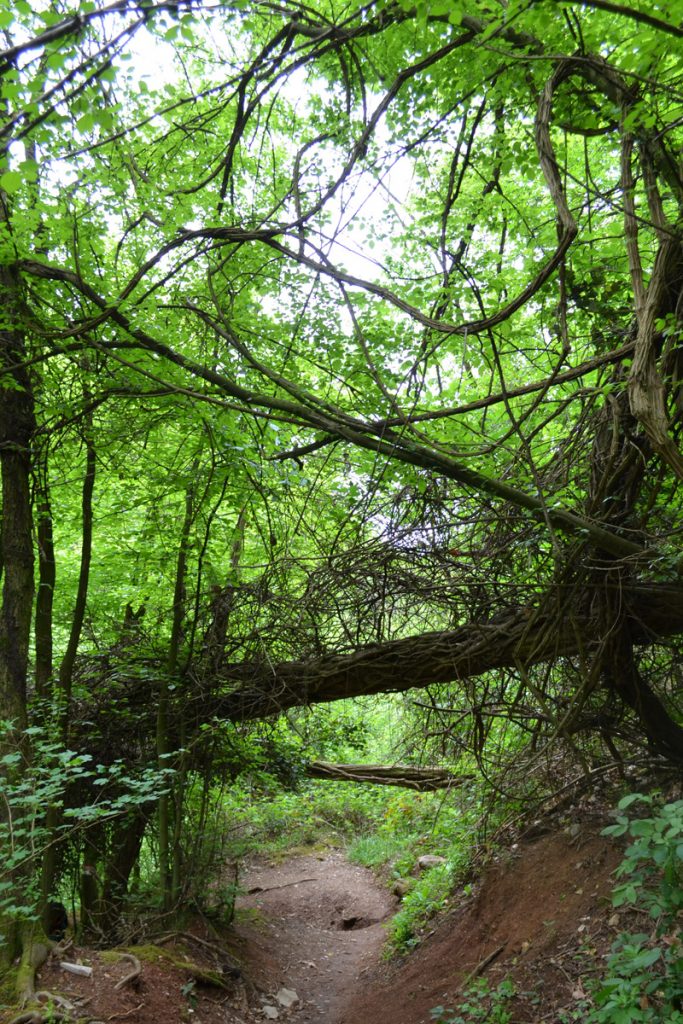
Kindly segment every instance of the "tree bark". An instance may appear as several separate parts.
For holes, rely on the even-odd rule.
[[[0,571],[2,586],[0,613],[0,717],[12,725],[0,738],[0,755],[18,750],[28,757],[28,745],[26,739],[27,714],[26,701],[29,642],[34,588],[31,497],[30,492],[30,446],[35,430],[34,404],[29,377],[21,365],[25,355],[24,338],[20,329],[21,319],[20,281],[13,268],[0,264],[0,371],[6,371],[0,378],[0,475],[1,497],[0,540]],[[10,965],[21,945],[21,935],[16,920],[0,919],[0,929],[6,938],[0,947],[0,970]],[[0,222],[8,220],[6,196],[0,190]],[[7,814],[12,812],[2,804],[0,808],[0,828],[5,828]],[[18,901],[22,900],[20,879],[15,877]]]
[[[496,669],[525,667],[578,654],[586,655],[601,646],[601,621],[586,611],[557,620],[544,614],[535,615],[528,607],[511,609],[502,621],[466,624],[453,631],[431,633],[364,647],[352,653],[277,664],[253,662],[225,666],[223,680],[236,686],[232,693],[215,698],[206,712],[232,720],[249,720],[276,714],[293,707],[379,693],[401,692],[434,684],[458,682]],[[621,590],[619,599],[623,608],[623,625],[633,645],[647,645],[683,632],[683,587],[652,585]],[[646,701],[641,693],[639,700],[626,699],[638,716],[646,737],[666,719],[670,750],[676,741],[683,760],[683,729],[672,720],[654,692],[649,689]]]
[[[437,767],[421,767],[405,765],[352,764],[332,763],[321,761],[311,761],[306,765],[305,774],[312,778],[402,787],[424,792],[453,788],[473,779],[473,775],[454,775],[446,769]]]
[[[156,748],[158,768],[162,771],[169,768],[169,756],[171,752],[171,741],[169,733],[169,683],[177,674],[183,620],[186,613],[186,577],[189,542],[194,516],[194,487],[192,481],[187,487],[185,499],[185,509],[177,557],[167,671],[162,677],[158,704],[156,726]],[[171,793],[165,792],[160,795],[158,802],[158,827],[160,883],[162,895],[162,909],[169,912],[173,899],[173,869],[171,861],[180,853],[179,849],[171,849]],[[198,469],[196,461],[192,467],[192,480]],[[183,787],[179,778],[174,785]],[[180,813],[176,806],[176,816]]]
[[[0,710],[5,718],[13,720],[20,731],[26,727],[26,686],[30,628],[34,585],[31,500],[30,495],[30,446],[35,427],[33,399],[28,375],[19,365],[25,357],[23,337],[12,325],[19,323],[19,280],[9,267],[0,267],[0,306],[2,310],[2,323],[0,327],[0,368],[13,367],[7,374],[8,385],[0,388],[0,455],[2,490],[2,511],[0,553],[2,572],[2,606],[0,614]]]
[[[101,901],[102,915],[99,925],[105,935],[115,932],[120,919],[128,889],[129,878],[139,855],[148,819],[148,815],[141,809],[127,817],[116,821],[112,827],[109,845],[109,854],[106,862]]]
[[[96,473],[96,452],[92,432],[92,420],[89,416],[86,421],[84,437],[86,452],[86,463],[81,495],[82,528],[81,557],[78,583],[68,642],[59,670],[59,683],[63,705],[61,712],[62,716],[62,737],[65,741],[68,733],[69,709],[71,697],[74,665],[81,637],[87,601],[92,553],[93,527],[93,496]]]
[[[44,699],[49,695],[53,671],[53,606],[56,577],[56,568],[53,538],[53,526],[48,477],[47,454],[37,476],[37,531],[39,582],[36,598],[35,615],[35,681],[36,693],[39,698]]]

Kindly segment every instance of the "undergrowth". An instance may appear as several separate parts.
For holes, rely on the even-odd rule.
[[[612,902],[615,908],[630,908],[639,911],[645,925],[635,932],[622,932],[613,945],[603,977],[592,986],[593,1007],[584,1019],[591,1024],[683,1024],[683,944],[681,940],[680,922],[683,909],[683,800],[658,805],[657,795],[629,794],[619,803],[616,823],[604,830],[604,834],[616,837],[628,835],[632,840],[617,871],[619,881],[613,892]],[[650,816],[630,817],[626,812],[638,804],[651,808]]]
[[[478,979],[468,986],[457,1009],[453,1010],[440,1006],[433,1007],[430,1013],[433,1024],[493,1024],[511,1024],[513,1019],[510,1002],[516,993],[514,983],[506,978],[493,988],[487,979]]]
[[[256,853],[270,857],[284,856],[294,848],[332,846],[346,849],[349,861],[376,870],[391,887],[400,881],[404,892],[402,905],[388,927],[388,955],[406,953],[420,942],[420,936],[432,917],[447,906],[455,886],[464,883],[472,870],[473,859],[478,849],[482,803],[475,790],[453,793],[420,793],[340,782],[302,782],[296,790],[285,790],[261,780],[256,794],[253,780],[233,786],[223,802],[223,813],[232,830],[230,845],[233,858],[241,858]],[[443,857],[445,862],[421,872],[418,868],[418,859],[426,853]]]
[[[618,804],[615,824],[604,829],[603,834],[617,838],[624,836],[631,839],[616,873],[617,881],[612,894],[612,906],[638,920],[638,931],[622,931],[614,942],[599,976],[588,984],[586,994],[572,1009],[558,1011],[557,1024],[683,1024],[683,944],[680,927],[683,910],[683,799],[663,804],[656,794],[633,793],[623,798]],[[475,1024],[485,1021],[495,1024],[509,1024],[513,1019],[510,1001],[515,993],[513,982],[506,979],[494,989],[485,979],[468,987],[456,1009],[436,1005],[431,1012],[433,1024]],[[636,817],[633,812],[644,807],[651,813]]]
[[[474,860],[481,847],[482,798],[474,788],[468,792],[419,794],[404,792],[388,800],[383,814],[372,833],[359,837],[350,844],[348,856],[351,861],[375,869],[382,869],[390,884],[400,884],[404,893],[401,907],[389,925],[388,954],[404,954],[420,943],[422,932],[435,915],[446,908],[456,886],[464,884],[473,869]],[[426,853],[444,857],[445,862],[421,871],[418,867],[419,858]]]
[[[257,795],[247,786],[234,786],[224,799],[223,811],[233,830],[231,845],[233,856],[247,856],[256,852],[269,856],[276,856],[296,847],[321,845],[344,846],[361,832],[367,832],[381,820],[386,805],[386,793],[378,793],[372,789],[363,790],[357,784],[325,781],[304,783],[296,790],[261,790]]]

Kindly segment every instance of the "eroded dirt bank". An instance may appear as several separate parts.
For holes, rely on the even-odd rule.
[[[620,859],[619,850],[599,834],[603,820],[572,825],[499,853],[471,893],[454,893],[453,910],[436,923],[410,958],[387,962],[381,955],[387,933],[381,922],[396,909],[396,902],[366,870],[348,865],[341,854],[298,857],[279,866],[257,868],[248,875],[247,886],[263,890],[249,894],[242,903],[257,915],[253,922],[239,925],[242,958],[258,986],[271,992],[277,983],[296,990],[302,1001],[300,1010],[283,1015],[302,1024],[428,1024],[433,1006],[457,1007],[465,982],[484,976],[494,988],[503,978],[510,978],[515,987],[515,1021],[552,1020],[559,1007],[573,1012],[584,996],[584,980],[595,971],[620,926],[609,905],[613,871]]]
[[[108,1021],[126,1020],[129,1024],[259,1024],[268,1019],[290,1024],[428,1024],[434,1005],[457,1007],[464,983],[478,974],[495,986],[505,977],[514,984],[514,1021],[533,1022],[557,1020],[560,1009],[575,1016],[581,1005],[586,979],[595,974],[621,923],[609,904],[613,870],[620,858],[619,850],[599,834],[604,821],[597,819],[571,824],[497,854],[474,889],[454,893],[451,911],[432,927],[412,956],[390,963],[382,958],[387,920],[397,907],[396,900],[369,871],[349,864],[339,851],[292,856],[280,863],[265,861],[251,866],[241,880],[244,891],[234,926],[225,934],[202,933],[200,922],[165,946],[171,961],[134,947],[141,960],[141,975],[131,984],[121,984],[129,965],[86,948],[69,950],[68,958],[92,966],[90,978],[65,974],[55,958],[40,971],[39,986],[67,997],[83,1020]],[[190,972],[190,959],[218,972],[238,961],[243,976],[233,981],[228,971],[223,988],[207,983]]]

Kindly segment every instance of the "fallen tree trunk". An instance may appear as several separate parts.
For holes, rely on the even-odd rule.
[[[587,613],[549,615],[524,607],[510,609],[495,621],[468,624],[451,631],[429,633],[365,647],[351,653],[282,663],[256,662],[226,665],[221,677],[236,688],[232,692],[215,698],[212,705],[213,716],[235,721],[263,718],[294,707],[380,693],[395,693],[436,684],[456,682],[502,668],[521,669],[581,653],[584,657],[597,649],[602,640],[600,620]],[[652,584],[620,590],[625,623],[634,644],[649,645],[683,632],[683,587]],[[683,730],[671,720],[657,696],[644,685],[644,698],[629,702],[637,715],[639,702],[647,704],[649,715],[640,721],[647,739],[657,748],[658,737],[652,733],[657,717],[680,738],[679,748],[683,752]]]
[[[332,763],[321,761],[311,761],[306,765],[305,774],[312,778],[403,787],[425,792],[456,787],[474,778],[473,775],[455,775],[446,769],[437,767],[420,767],[403,765],[354,764]]]
[[[352,653],[279,663],[265,662],[244,662],[227,665],[221,674],[225,682],[236,684],[233,692],[217,698],[212,708],[217,716],[235,720],[262,718],[298,706],[372,694],[397,692],[470,678],[495,669],[535,664],[588,651],[601,641],[598,623],[588,615],[563,616],[559,621],[553,616],[533,614],[528,607],[509,609],[505,618],[486,623],[471,623],[450,631],[426,633],[385,643],[365,646]],[[683,633],[683,587],[650,585],[623,591],[622,596],[633,641],[639,644],[651,644],[665,637]]]

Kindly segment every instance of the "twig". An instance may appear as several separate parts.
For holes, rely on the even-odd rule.
[[[461,991],[466,989],[474,979],[481,976],[488,967],[505,949],[505,944],[502,944],[480,962],[466,978],[460,987]]]
[[[133,1014],[138,1012],[145,1005],[142,1001],[138,1006],[132,1008],[127,1011],[113,1014],[107,1017],[107,1021],[111,1021],[117,1019],[123,1019],[132,1015]]]
[[[306,882],[311,882],[320,880],[317,877],[305,878],[283,884],[267,887],[256,886],[247,890],[248,894],[258,894],[280,889]]]

